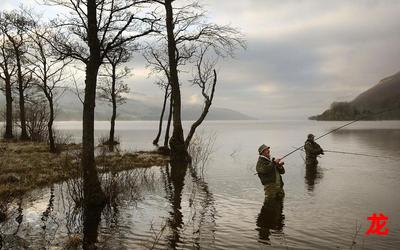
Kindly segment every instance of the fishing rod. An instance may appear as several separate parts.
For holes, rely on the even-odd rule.
[[[375,113],[366,115],[361,117],[357,119],[347,123],[324,134],[314,139],[315,141],[324,137],[328,135],[345,127],[350,125],[367,117],[372,116],[378,115],[384,113],[392,111],[398,108],[394,108],[392,109],[391,109]],[[292,154],[297,151],[303,148],[305,146],[303,145],[299,147],[298,147],[282,157],[281,160]]]

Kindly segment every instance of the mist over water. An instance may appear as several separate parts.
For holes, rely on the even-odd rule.
[[[29,242],[35,247],[44,246],[63,246],[68,239],[85,231],[98,231],[99,247],[105,249],[163,249],[167,248],[188,249],[198,248],[207,249],[349,249],[355,240],[354,249],[397,249],[400,245],[400,174],[399,170],[400,150],[400,121],[358,122],[318,140],[323,149],[366,154],[384,157],[373,157],[327,153],[320,158],[318,167],[315,172],[305,168],[303,152],[299,151],[285,158],[284,190],[286,194],[282,202],[264,203],[263,187],[255,173],[258,146],[263,143],[271,147],[272,156],[279,157],[302,145],[310,132],[318,136],[344,124],[342,122],[289,121],[208,121],[199,132],[205,138],[212,136],[215,140],[210,160],[201,169],[201,163],[190,166],[183,172],[174,172],[170,166],[155,166],[146,170],[134,170],[101,176],[107,183],[117,183],[116,188],[123,191],[117,195],[113,206],[106,207],[99,216],[93,211],[92,215],[100,219],[100,223],[84,223],[85,211],[74,209],[71,188],[73,183],[63,183],[29,193],[20,202],[15,204],[13,218],[1,225],[1,233],[13,234]],[[132,122],[117,122],[116,133],[120,138],[122,150],[154,149],[151,143],[156,133],[157,122],[136,121]],[[384,214],[389,217],[387,225],[389,232],[388,236],[364,235],[371,223],[366,219],[375,212]],[[81,122],[59,122],[56,126],[61,132],[72,135],[73,140],[79,141],[81,136]],[[105,122],[96,122],[96,138],[107,134],[109,124]],[[16,220],[22,214],[22,220]],[[190,123],[185,123],[186,130]]]

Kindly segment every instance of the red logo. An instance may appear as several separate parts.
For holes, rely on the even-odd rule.
[[[387,222],[388,218],[384,214],[380,213],[378,217],[375,212],[374,214],[373,212],[372,216],[368,217],[368,220],[371,221],[371,224],[367,232],[366,231],[366,235],[374,234],[381,235],[387,235],[389,231],[388,228],[384,228]]]

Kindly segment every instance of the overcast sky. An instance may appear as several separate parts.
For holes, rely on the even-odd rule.
[[[377,83],[380,79],[400,71],[400,0],[361,0],[357,1],[339,0],[332,1],[310,0],[203,0],[199,0],[208,12],[210,19],[219,24],[230,24],[243,32],[247,41],[247,49],[237,53],[236,58],[223,61],[218,66],[219,78],[214,106],[230,108],[250,115],[260,119],[283,118],[304,118],[322,112],[334,101],[349,101],[363,91]],[[128,80],[135,98],[155,103],[161,102],[162,92],[151,83],[155,80],[147,77],[148,71],[139,55],[136,55],[132,63],[134,75]],[[183,104],[202,102],[200,91],[183,82]],[[19,1],[1,0],[0,9],[10,9],[18,6]],[[40,10],[36,1],[23,1],[25,5],[29,4]],[[51,15],[49,11],[44,15]]]

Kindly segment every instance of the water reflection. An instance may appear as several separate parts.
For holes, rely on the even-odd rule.
[[[13,213],[4,225],[8,227],[1,235],[0,241],[2,245],[5,236],[16,234],[22,239],[17,241],[20,245],[26,239],[32,249],[50,248],[55,246],[67,249],[108,249],[112,248],[117,249],[134,247],[139,242],[145,246],[153,246],[153,248],[172,249],[215,248],[216,216],[215,200],[206,180],[204,165],[179,163],[160,167],[162,179],[158,179],[154,169],[137,169],[120,172],[111,171],[100,176],[102,188],[107,198],[106,204],[98,206],[86,202],[83,182],[81,178],[71,179],[61,184],[54,185],[49,189],[38,190],[13,203]],[[137,209],[136,202],[142,200],[146,194],[154,194],[156,183],[160,183],[160,188],[165,190],[165,201],[169,201],[170,209],[166,219],[158,214],[150,219],[161,220],[163,228],[153,243],[154,235],[143,228],[138,228],[133,222],[140,223],[148,218],[131,218],[131,211]],[[128,230],[134,229],[135,238],[124,234]],[[145,220],[146,226],[150,223]]]
[[[205,179],[204,172],[204,165],[197,165],[189,164],[189,170],[193,186],[190,198],[191,204],[190,202],[191,213],[193,220],[193,225],[194,230],[192,233],[194,237],[193,243],[193,247],[198,249],[205,246],[213,248],[215,243],[216,219],[216,209],[214,204],[215,200],[213,194],[210,190],[208,184]]]
[[[173,190],[169,198],[170,202],[172,206],[172,210],[170,213],[170,217],[168,220],[168,225],[171,229],[171,234],[168,238],[168,246],[173,249],[176,249],[177,245],[181,242],[180,237],[180,232],[182,228],[183,224],[183,215],[181,210],[182,192],[184,185],[184,181],[187,169],[187,163],[174,163],[178,165],[171,165],[171,169],[170,182],[172,185]]]
[[[54,207],[54,197],[55,199],[54,190],[54,186],[51,186],[50,191],[50,196],[48,204],[46,209],[42,214],[42,215],[41,219],[43,224],[42,225],[42,229],[45,230],[47,226],[47,222],[50,216],[51,216],[51,212],[53,211]]]
[[[96,249],[97,249],[96,244],[98,236],[98,229],[101,219],[101,214],[104,207],[104,206],[100,205],[94,206],[96,205],[89,204],[85,204],[83,210],[83,249],[87,250]]]
[[[50,193],[48,203],[46,208],[44,212],[42,212],[41,221],[41,229],[42,227],[41,239],[42,243],[40,243],[41,245],[46,246],[51,244],[51,243],[54,239],[58,229],[60,225],[57,221],[57,218],[53,215],[54,207],[55,194],[54,193],[54,186],[53,184],[50,188]]]
[[[18,226],[17,227],[14,233],[12,234],[16,235],[20,229],[23,219],[24,215],[23,214],[22,202],[22,198],[20,198],[17,203],[18,206],[17,211],[17,215],[15,219],[15,222],[16,220]]]
[[[283,213],[283,196],[282,198],[272,199],[264,199],[264,203],[258,216],[256,224],[257,226],[257,230],[259,233],[259,242],[261,243],[270,245],[270,236],[272,232],[277,233],[281,233],[284,225],[284,221],[285,217]]]
[[[167,219],[166,224],[169,230],[169,235],[166,236],[166,243],[169,249],[191,248],[202,248],[206,245],[210,247],[214,245],[216,227],[215,218],[216,210],[214,204],[214,198],[204,177],[204,169],[198,170],[198,165],[186,164],[182,163],[178,165],[172,164],[161,169],[166,197],[171,206],[171,210]],[[188,195],[183,194],[183,190],[188,190]],[[187,220],[183,220],[184,216]],[[187,182],[185,186],[185,179]],[[185,206],[183,209],[183,203]]]
[[[101,219],[104,218],[107,231],[107,235],[111,238],[113,233],[117,233],[112,231],[113,228],[118,228],[119,220],[119,207],[127,203],[136,203],[142,196],[144,190],[153,190],[156,180],[154,174],[146,169],[135,169],[135,170],[120,172],[112,171],[106,174],[102,175],[101,180],[102,186],[107,198],[107,202],[102,206],[98,206],[87,204],[84,200],[83,213],[83,249],[96,249],[97,247],[99,226],[101,223]]]
[[[323,176],[322,169],[316,164],[307,164],[305,168],[305,182],[307,186],[307,190],[312,192],[313,191],[315,186]]]
[[[66,214],[66,226],[68,233],[69,239],[66,245],[71,248],[75,248],[80,244],[78,235],[82,232],[82,240],[81,244],[83,249],[97,249],[96,243],[98,242],[98,230],[101,219],[101,215],[106,203],[100,204],[94,204],[88,201],[84,196],[87,192],[81,178],[76,179],[71,179],[66,182],[66,190],[68,195],[65,216]],[[101,180],[103,186],[107,187],[109,183],[103,181],[109,178],[104,176]]]

